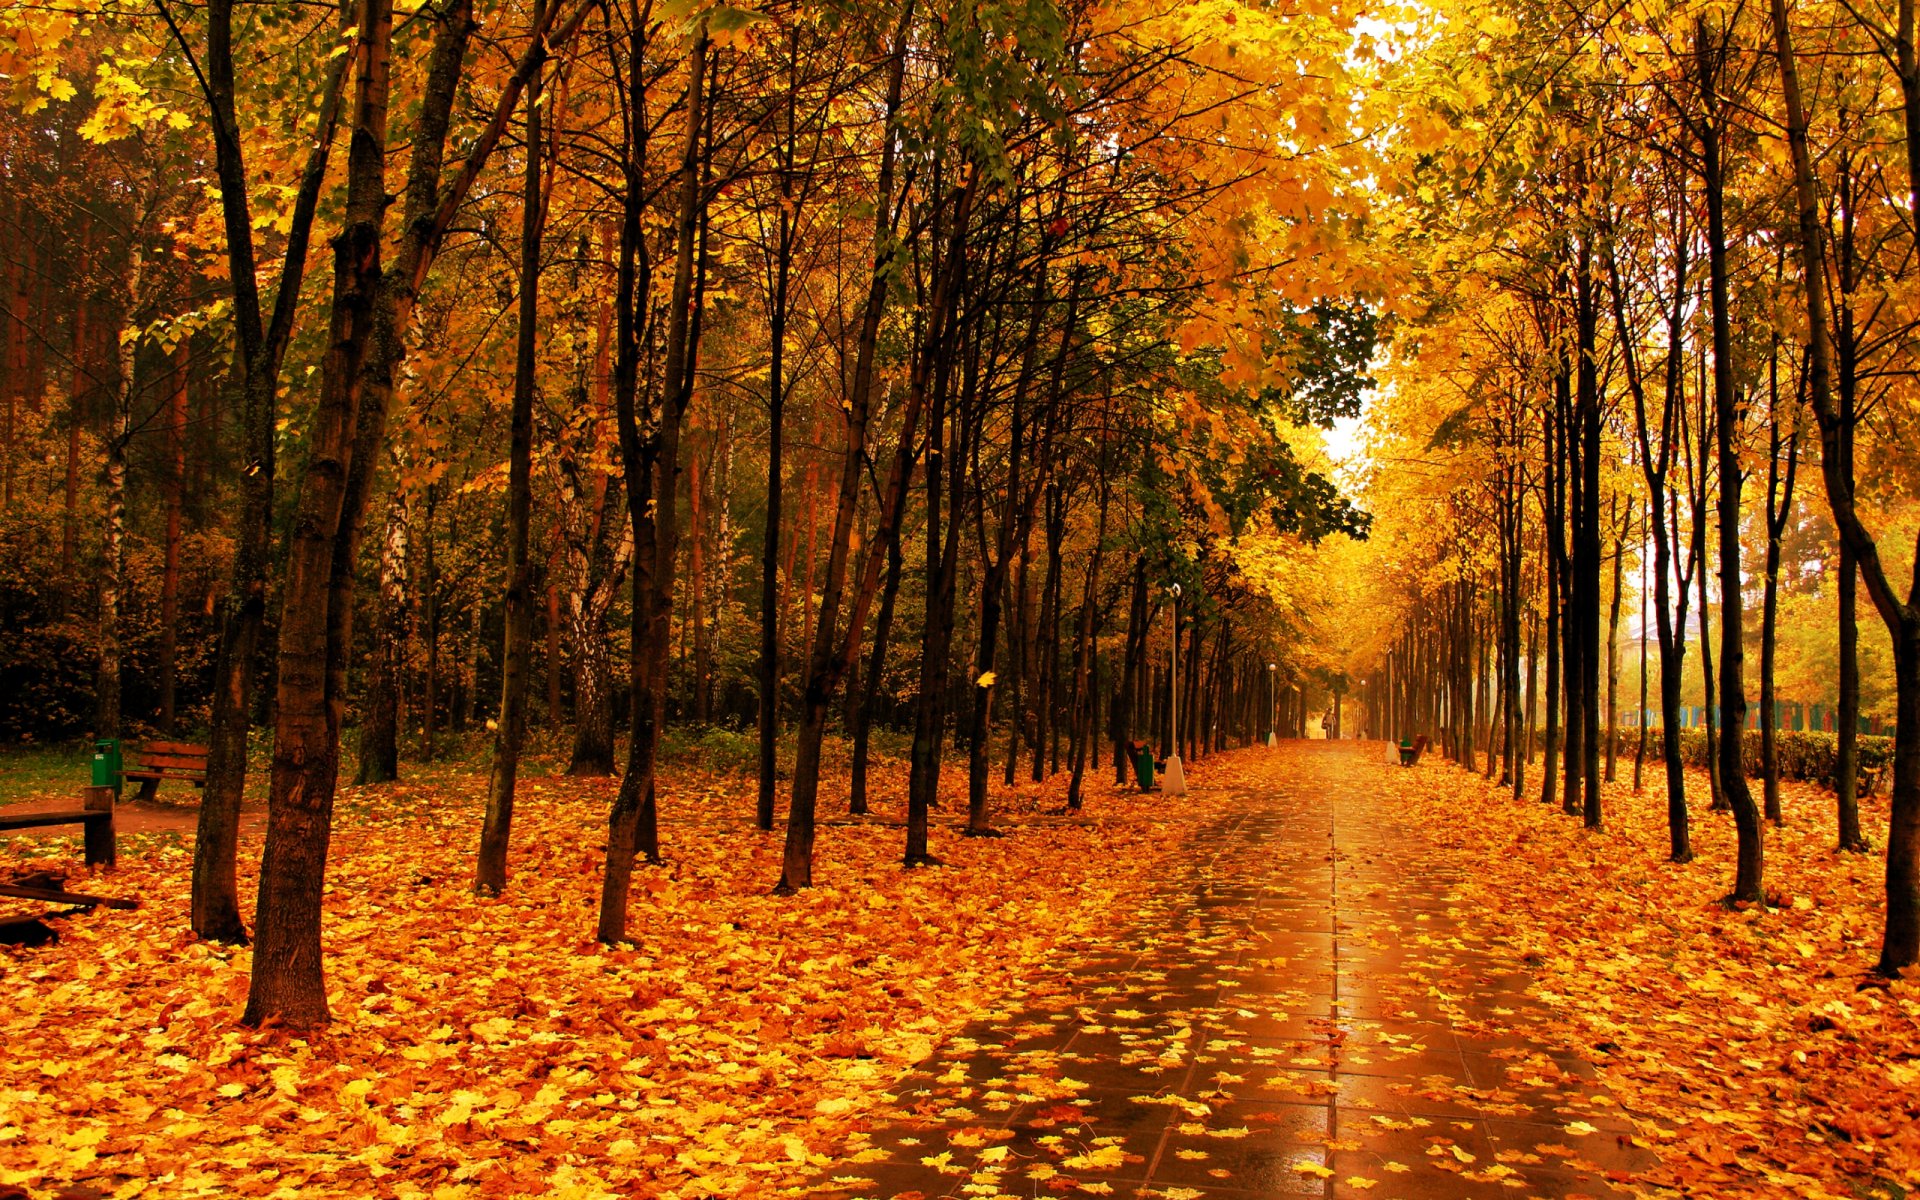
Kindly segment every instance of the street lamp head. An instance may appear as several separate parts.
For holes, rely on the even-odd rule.
[[[1276,670],[1276,664],[1272,662],[1266,663],[1266,669],[1271,672]]]
[[[1181,594],[1181,586],[1176,582],[1171,584],[1168,590],[1170,595],[1177,600]]]

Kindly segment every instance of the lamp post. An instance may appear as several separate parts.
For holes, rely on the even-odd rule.
[[[1277,744],[1277,714],[1276,663],[1270,661],[1266,665],[1269,695],[1269,726],[1266,739],[1267,746],[1272,747]]]
[[[1173,606],[1173,622],[1171,656],[1170,702],[1169,708],[1171,743],[1160,788],[1164,795],[1184,795],[1186,790],[1179,750],[1180,727],[1178,720],[1178,696],[1180,688],[1179,663],[1179,644],[1180,630],[1179,621],[1181,588],[1177,582],[1170,585],[1168,590]]]

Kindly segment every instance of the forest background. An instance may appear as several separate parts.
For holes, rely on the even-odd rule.
[[[861,812],[873,729],[896,729],[909,759],[906,862],[923,861],[947,753],[964,769],[969,829],[989,829],[988,776],[1069,774],[1076,809],[1086,768],[1140,735],[1193,757],[1352,706],[1349,732],[1433,737],[1449,755],[1601,824],[1600,773],[1693,755],[1741,829],[1734,897],[1764,900],[1763,818],[1778,819],[1782,771],[1833,783],[1835,844],[1862,851],[1858,791],[1890,790],[1886,970],[1912,964],[1920,934],[1920,620],[1915,607],[1912,355],[1920,101],[1907,4],[1888,10],[1689,5],[1124,4],[436,5],[31,4],[0,9],[6,202],[0,738],[201,735],[212,749],[195,862],[193,928],[210,939],[241,938],[233,833],[249,777],[269,798],[250,1018],[326,1019],[317,943],[331,807],[343,761],[361,783],[403,776],[406,757],[483,753],[491,764],[475,887],[506,888],[518,760],[531,724],[561,744],[569,773],[617,775],[598,936],[624,940],[633,865],[659,856],[654,781],[665,734],[750,767],[759,826],[787,817],[781,887],[809,886],[824,745],[843,736],[852,769],[826,800]],[[1835,711],[1834,734],[1773,736],[1779,700]],[[1324,434],[1359,419],[1364,452],[1337,468]],[[1661,736],[1621,738],[1622,710],[1660,713]],[[1674,857],[1690,856],[1685,795],[1671,812]]]

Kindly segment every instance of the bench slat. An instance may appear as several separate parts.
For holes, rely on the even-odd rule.
[[[205,769],[207,759],[180,755],[140,754],[135,757],[140,765],[151,767],[176,766],[197,769]]]
[[[33,887],[10,884],[0,884],[0,896],[15,898],[39,900],[55,903],[84,906],[104,906],[112,909],[129,910],[137,909],[140,905],[137,901],[99,896],[90,894],[69,892],[62,888]]]
[[[113,813],[103,810],[65,810],[49,812],[14,814],[0,810],[0,830],[29,828],[70,824],[85,824],[91,822],[111,822]]]
[[[149,752],[167,754],[178,754],[205,758],[209,752],[208,746],[186,743],[151,741],[140,746],[140,752]]]
[[[122,775],[135,776],[144,774],[163,775],[171,777],[203,777],[206,773],[205,768],[188,765],[174,764],[141,764],[132,768],[123,769]]]

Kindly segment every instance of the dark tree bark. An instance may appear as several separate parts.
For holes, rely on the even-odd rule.
[[[906,841],[903,863],[909,868],[937,864],[929,845],[929,813],[937,802],[954,606],[963,476],[969,440],[972,395],[948,398],[951,357],[942,344],[947,340],[936,336],[928,345],[936,358],[928,423],[929,437],[926,459],[926,594],[919,690],[915,706],[915,727],[911,751]],[[945,460],[950,435],[953,454],[951,467]]]
[[[177,662],[181,544],[185,509],[187,404],[190,362],[188,339],[183,339],[176,345],[167,406],[166,433],[167,489],[161,610],[161,631],[158,728],[165,736],[174,736],[176,718]],[[9,473],[8,491],[12,481]]]
[[[702,149],[708,115],[709,42],[704,24],[695,32],[686,55],[685,127],[676,165],[677,188],[672,238],[673,270],[658,399],[650,405],[647,433],[643,439],[637,412],[638,354],[635,307],[648,295],[637,275],[642,236],[640,164],[630,157],[625,182],[616,305],[618,359],[615,390],[622,459],[635,542],[633,580],[634,692],[627,766],[609,813],[607,857],[596,936],[604,944],[626,943],[630,885],[635,857],[659,862],[655,783],[660,733],[664,723],[674,564],[677,546],[678,456],[682,420],[691,396],[699,330],[696,267],[703,226]],[[632,51],[627,65],[635,115],[643,111],[644,24],[631,29]]]
[[[778,183],[771,285],[768,300],[769,347],[768,376],[769,432],[766,501],[762,555],[760,649],[757,676],[759,690],[756,822],[762,831],[774,828],[777,741],[779,728],[779,621],[783,607],[777,601],[784,470],[784,413],[788,387],[784,375],[791,270],[798,222],[794,174],[797,141],[796,112],[799,25],[795,22],[790,31],[784,133],[778,153],[776,176]]]
[[[1044,458],[1051,454],[1051,439],[1047,439],[1038,480],[1023,486],[1029,395],[1036,366],[1047,291],[1047,276],[1044,266],[1035,276],[1020,367],[1013,388],[1007,489],[995,546],[980,585],[981,604],[968,735],[968,822],[966,832],[973,837],[991,833],[987,798],[992,706],[1001,616],[1016,545],[1027,536],[1042,488],[1049,475]],[[1069,308],[1068,339],[1073,318]]]
[[[392,14],[390,0],[366,0],[354,53],[356,88],[349,125],[348,191],[341,233],[336,239],[332,316],[299,507],[289,537],[279,653],[273,772],[256,920],[257,939],[246,1020],[251,1025],[274,1017],[295,1028],[318,1026],[328,1021],[320,938],[324,873],[337,771],[339,711],[345,698],[330,691],[328,602],[336,541],[351,518],[343,512],[355,432],[358,376],[367,357],[385,352],[368,347],[382,278],[381,252]],[[457,18],[464,52],[466,13]]]
[[[1145,554],[1136,556],[1133,576],[1125,650],[1123,660],[1121,685],[1110,711],[1110,721],[1116,784],[1126,785],[1130,766],[1125,748],[1133,737],[1133,715],[1138,706],[1138,693],[1144,659],[1149,616]],[[1272,673],[1268,672],[1269,686],[1273,686]]]
[[[1782,539],[1792,511],[1801,429],[1797,414],[1790,431],[1782,432],[1780,407],[1782,402],[1778,376],[1779,350],[1776,337],[1769,360],[1769,450],[1765,521],[1767,537],[1764,580],[1760,682],[1760,732],[1765,816],[1777,826],[1783,823],[1776,730],[1778,708],[1774,682],[1777,641],[1778,586]]]
[[[1858,733],[1860,694],[1857,620],[1859,567],[1852,548],[1844,537],[1840,541],[1836,573],[1838,614],[1836,756],[1833,784],[1835,789],[1838,849],[1843,853],[1865,853],[1870,848],[1861,825],[1858,802]],[[1834,255],[1840,299],[1833,307],[1832,365],[1840,471],[1849,480],[1854,480],[1854,443],[1859,414],[1859,332],[1855,326],[1851,299],[1857,280],[1855,225],[1857,218],[1851,172],[1843,158],[1838,175],[1834,204],[1841,225]]]
[[[1038,672],[1032,692],[1031,781],[1042,782],[1050,775],[1047,760],[1058,703],[1059,613],[1065,516],[1060,486],[1058,480],[1047,480],[1043,528],[1045,537],[1045,570],[1042,586],[1036,643]]]
[[[871,728],[884,680],[884,665],[890,638],[896,600],[904,566],[904,557],[897,535],[886,543],[887,564],[874,631],[870,655],[854,726],[854,744],[850,776],[850,811],[855,815],[867,815],[869,811],[867,780]]]
[[[362,785],[390,782],[398,778],[399,729],[401,722],[400,672],[404,654],[407,608],[404,592],[408,534],[407,501],[403,483],[396,479],[389,498],[381,549],[373,655],[368,667],[358,740],[356,783]]]
[[[1560,718],[1563,701],[1561,651],[1564,644],[1565,613],[1561,595],[1566,572],[1565,521],[1566,500],[1565,479],[1567,468],[1562,443],[1564,402],[1567,380],[1564,364],[1555,377],[1554,394],[1545,406],[1545,430],[1546,478],[1543,490],[1544,523],[1548,553],[1543,568],[1547,580],[1545,612],[1546,670],[1543,696],[1545,707],[1541,802],[1550,806],[1556,802],[1556,785],[1559,778]]]
[[[1679,570],[1677,598],[1672,594],[1675,555],[1679,544],[1677,501],[1668,482],[1674,461],[1676,436],[1684,437],[1684,329],[1688,247],[1692,240],[1685,232],[1686,205],[1676,205],[1672,300],[1663,313],[1667,335],[1661,410],[1657,439],[1649,419],[1647,388],[1624,307],[1627,290],[1617,264],[1610,259],[1610,278],[1618,344],[1623,347],[1623,362],[1635,408],[1635,432],[1648,493],[1654,546],[1653,605],[1659,641],[1662,748],[1667,799],[1670,861],[1691,862],[1690,827],[1679,721],[1685,646],[1685,619],[1691,563]],[[1684,188],[1684,175],[1675,183]]]
[[[1821,431],[1823,480],[1839,534],[1851,549],[1870,596],[1889,629],[1895,657],[1896,727],[1886,880],[1887,912],[1882,949],[1876,970],[1893,976],[1920,961],[1920,602],[1920,562],[1915,563],[1914,586],[1907,601],[1901,602],[1880,560],[1876,542],[1859,518],[1842,442],[1843,423],[1833,399],[1823,241],[1807,123],[1785,0],[1771,0],[1770,12],[1786,110],[1805,301],[1808,312],[1808,390]],[[1904,103],[1910,203],[1920,191],[1920,62],[1911,36],[1901,38],[1896,50]],[[1909,32],[1915,25],[1914,0],[1899,0],[1901,29]]]
[[[1580,814],[1587,829],[1601,829],[1603,818],[1600,784],[1600,721],[1602,542],[1600,497],[1601,409],[1597,332],[1599,314],[1590,241],[1583,239],[1578,251],[1574,276],[1576,353],[1575,421],[1568,444],[1577,446],[1574,537],[1573,554],[1573,679],[1577,681],[1578,732],[1569,716],[1568,812]]]
[[[321,910],[351,634],[353,571],[364,512],[415,300],[450,225],[493,150],[541,51],[529,50],[500,92],[492,120],[470,147],[452,182],[441,182],[445,143],[473,22],[470,0],[457,0],[439,15],[416,115],[395,262],[383,270],[381,248],[388,199],[384,185],[392,16],[388,0],[367,0],[355,48],[356,91],[351,116],[346,201],[341,235],[336,239],[333,309],[301,498],[289,538],[280,638],[273,774],[256,925],[258,938],[245,1021],[256,1023],[272,1018],[294,1028],[322,1024],[328,1018],[320,950]],[[569,37],[587,14],[587,7],[576,8],[555,39]],[[535,29],[536,48],[548,30]]]
[[[880,551],[889,553],[889,593],[883,605],[871,680],[878,684],[899,570],[898,543],[918,407],[902,425],[902,456],[896,456],[894,468],[901,485],[887,491],[875,544],[869,545],[843,641],[838,622],[859,510],[872,407],[878,337],[894,260],[893,235],[898,220],[894,197],[895,145],[892,131],[902,96],[907,36],[913,12],[910,3],[902,14],[889,57],[887,93],[868,282],[856,344],[854,373],[844,407],[847,419],[839,485],[817,626],[811,631],[790,807],[786,869],[782,876],[788,888],[810,884],[813,828],[826,719],[834,694],[856,664],[867,607],[871,602]],[[854,812],[866,811],[866,756],[872,711],[863,703],[855,745],[856,794],[849,800]],[[795,862],[804,848],[804,872]],[[789,131],[795,121],[789,108]]]
[[[1607,630],[1606,738],[1604,779],[1608,782],[1615,782],[1618,738],[1618,715],[1617,694],[1619,667],[1618,632],[1621,608],[1622,580],[1626,537],[1631,528],[1631,506],[1627,511],[1615,536],[1612,557],[1612,587]]]
[[[1744,752],[1747,703],[1744,690],[1744,623],[1740,544],[1742,475],[1737,446],[1740,403],[1732,362],[1730,296],[1724,215],[1723,147],[1725,102],[1720,92],[1727,46],[1713,47],[1704,18],[1695,25],[1700,89],[1706,111],[1701,126],[1702,174],[1707,198],[1709,278],[1716,444],[1720,488],[1718,506],[1721,615],[1720,712],[1723,730],[1719,752],[1721,784],[1734,815],[1738,842],[1736,880],[1729,899],[1764,904],[1764,837],[1760,811],[1751,794],[1745,770]]]
[[[539,282],[544,209],[542,190],[541,70],[537,60],[525,88],[525,140],[515,377],[510,411],[501,707],[496,725],[488,792],[474,883],[476,894],[497,897],[504,889],[520,754],[525,735],[532,656],[533,573],[529,557],[533,407],[538,346]],[[532,0],[532,23],[539,28],[543,5],[556,0]]]

